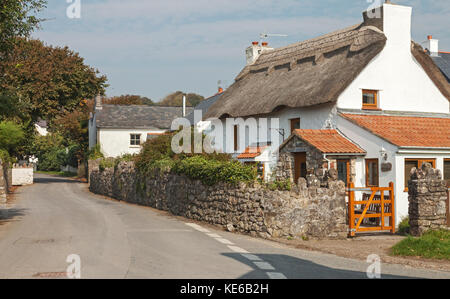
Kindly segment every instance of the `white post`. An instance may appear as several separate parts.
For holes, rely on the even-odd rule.
[[[187,96],[183,95],[183,117],[187,116],[186,115],[186,97]]]

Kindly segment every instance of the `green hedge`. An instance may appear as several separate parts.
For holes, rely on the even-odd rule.
[[[172,169],[176,174],[183,174],[194,180],[200,180],[207,185],[213,185],[222,182],[234,184],[241,182],[251,182],[256,180],[257,176],[257,172],[255,167],[242,165],[239,161],[226,161],[210,160],[201,156],[194,156],[181,160],[177,161]]]
[[[233,184],[241,182],[247,183],[256,181],[257,177],[257,170],[255,166],[246,166],[235,160],[232,160],[229,155],[219,154],[183,154],[177,155],[171,151],[171,135],[163,135],[144,143],[141,153],[135,156],[129,155],[114,159],[110,158],[101,160],[100,165],[100,170],[103,171],[107,168],[115,167],[122,161],[134,161],[137,169],[144,175],[150,175],[156,170],[167,172],[171,171],[176,174],[185,175],[194,180],[199,180],[208,185],[213,185],[222,182]],[[289,188],[283,185],[282,188]]]

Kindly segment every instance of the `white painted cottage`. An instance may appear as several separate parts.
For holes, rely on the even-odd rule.
[[[138,154],[141,150],[141,145],[149,139],[166,133],[171,130],[172,120],[183,117],[183,113],[188,113],[193,109],[189,107],[185,107],[185,112],[183,111],[183,107],[171,107],[136,105],[127,106],[117,105],[104,105],[100,96],[95,98],[95,110],[90,119],[89,124],[89,148],[93,148],[98,144],[105,157],[119,157],[128,154]]]
[[[407,181],[410,169],[428,161],[442,171],[446,179],[450,180],[450,85],[427,51],[411,40],[412,7],[385,3],[375,12],[363,12],[363,23],[316,38],[277,49],[255,43],[247,50],[247,64],[235,81],[208,110],[203,119],[219,119],[225,128],[227,119],[241,118],[247,123],[239,122],[224,134],[214,129],[209,133],[217,140],[223,151],[234,151],[236,157],[243,154],[247,162],[251,161],[258,162],[258,157],[262,156],[265,179],[273,179],[280,164],[280,149],[291,154],[295,161],[291,179],[296,180],[312,167],[333,168],[338,170],[339,178],[347,183],[354,182],[357,187],[386,186],[393,181],[395,185],[397,222],[408,213]],[[246,126],[255,118],[259,129],[263,128],[264,119],[274,119],[266,132],[258,132],[256,141]],[[295,140],[299,144],[285,148],[290,140]],[[252,155],[244,155],[253,147]]]

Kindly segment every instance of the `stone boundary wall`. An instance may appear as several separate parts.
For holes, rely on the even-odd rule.
[[[413,168],[411,171],[411,178],[409,182],[409,210],[410,232],[413,236],[420,236],[430,230],[447,229],[447,210],[446,212],[447,190],[446,181],[442,179],[442,174],[440,170],[433,169],[430,163],[424,163],[421,169]]]
[[[131,203],[152,207],[161,210],[167,211],[175,215],[220,226],[230,231],[236,231],[264,238],[276,237],[309,238],[345,238],[347,234],[347,212],[345,200],[345,188],[344,183],[335,181],[329,183],[329,188],[307,187],[306,180],[301,179],[297,185],[290,191],[271,191],[261,185],[247,186],[243,184],[236,186],[221,184],[207,186],[198,181],[194,181],[186,177],[170,173],[155,172],[145,177],[137,172],[132,162],[121,162],[118,166],[100,171],[99,160],[89,162],[89,179],[91,192]]]
[[[0,204],[5,203],[7,198],[6,196],[8,191],[8,182],[7,175],[8,171],[6,166],[5,168],[4,165],[2,161],[0,159]]]

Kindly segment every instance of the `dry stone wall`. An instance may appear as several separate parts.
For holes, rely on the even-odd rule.
[[[258,184],[251,186],[244,185],[234,186],[223,184],[207,186],[199,181],[193,181],[187,177],[165,172],[156,172],[143,176],[135,169],[132,162],[121,162],[118,166],[101,171],[98,166],[98,161],[90,161],[89,168],[90,191],[131,203],[148,206],[169,212],[176,215],[220,226],[230,231],[237,231],[265,238],[273,237],[312,238],[345,238],[347,234],[345,192],[345,185],[341,182],[330,182],[328,188],[308,187],[306,180],[302,180],[290,191],[272,191]]]
[[[6,197],[8,189],[7,168],[8,167],[4,167],[4,165],[0,159],[0,204],[5,203],[6,201]]]
[[[431,164],[427,163],[424,163],[421,169],[413,168],[411,172],[411,178],[409,182],[409,210],[410,232],[413,236],[420,236],[429,230],[446,229],[447,227],[446,212],[447,189],[446,182],[442,178],[442,173],[438,170],[432,168]]]

